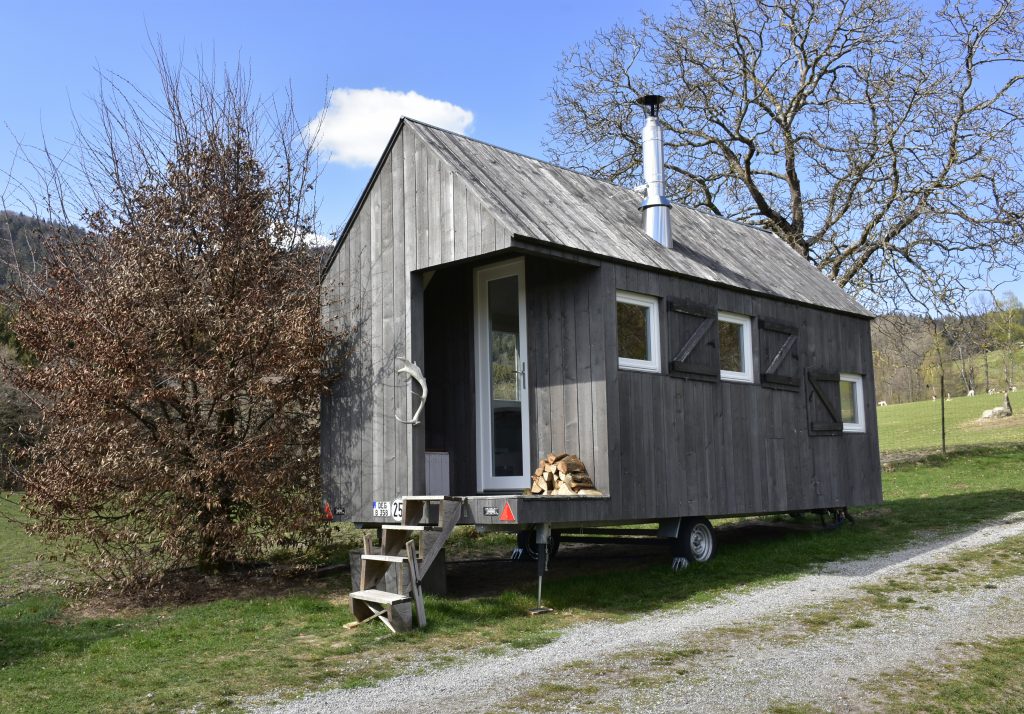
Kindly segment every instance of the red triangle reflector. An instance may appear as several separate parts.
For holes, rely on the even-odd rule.
[[[516,519],[508,501],[506,501],[503,509],[499,517],[499,521],[515,521]]]

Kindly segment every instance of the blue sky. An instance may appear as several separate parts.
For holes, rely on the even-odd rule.
[[[96,68],[121,74],[145,89],[156,90],[149,37],[160,37],[171,54],[182,52],[187,62],[200,53],[221,62],[249,64],[259,94],[276,93],[291,83],[300,117],[313,118],[322,107],[327,90],[341,87],[411,92],[450,103],[473,113],[467,134],[530,155],[541,156],[549,107],[545,97],[561,52],[620,19],[634,21],[642,8],[657,13],[669,7],[669,2],[637,3],[607,0],[500,3],[478,2],[219,2],[101,2],[20,2],[8,4],[3,13],[4,39],[0,44],[0,71],[3,100],[0,104],[0,167],[6,168],[15,140],[38,143],[42,128],[51,143],[71,136],[71,109],[86,115],[98,86]],[[372,169],[330,163],[321,181],[322,219],[326,230],[343,223]]]
[[[541,156],[550,106],[545,98],[562,51],[620,20],[636,22],[642,10],[659,16],[672,5],[666,1],[561,0],[509,3],[465,2],[267,2],[263,1],[111,2],[11,2],[3,11],[4,40],[0,44],[0,171],[7,170],[17,141],[38,145],[43,132],[52,146],[72,136],[72,110],[88,119],[98,84],[96,69],[118,73],[148,92],[157,93],[150,38],[159,38],[171,54],[181,54],[188,64],[198,55],[232,65],[237,59],[250,66],[257,93],[269,96],[291,84],[300,118],[314,118],[332,89],[357,90],[333,97],[360,116],[380,98],[410,110],[405,113],[443,125],[447,122],[477,138],[530,155]],[[329,231],[342,225],[370,174],[373,162],[352,154],[349,164],[328,162],[320,183],[322,231]],[[389,134],[395,120],[379,122],[378,134]],[[387,89],[388,95],[368,95],[360,90]],[[1024,281],[1012,287],[1024,296]],[[375,157],[380,148],[363,149]]]

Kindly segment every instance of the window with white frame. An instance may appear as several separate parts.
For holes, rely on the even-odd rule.
[[[751,333],[751,318],[747,316],[719,311],[718,319],[720,366],[720,376],[722,380],[745,382],[753,382],[753,367]]]
[[[618,363],[620,369],[661,372],[658,308],[658,301],[656,297],[622,291],[616,293],[617,321]]]
[[[844,432],[865,432],[865,418],[863,384],[862,376],[854,374],[841,374],[839,382],[840,400],[840,409]]]

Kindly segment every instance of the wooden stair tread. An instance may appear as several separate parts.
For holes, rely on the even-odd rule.
[[[382,555],[378,554],[364,554],[360,557],[364,560],[384,562],[397,563],[407,562],[407,556]]]
[[[466,499],[446,496],[410,496],[402,498],[406,503],[400,524],[380,524],[381,532],[380,554],[375,554],[372,535],[368,532],[363,533],[364,553],[361,558],[360,590],[350,594],[352,611],[357,620],[344,626],[351,627],[377,619],[393,632],[408,629],[411,625],[411,616],[407,610],[410,600],[414,602],[418,627],[425,627],[427,622],[422,593],[421,574],[428,572],[459,520]],[[408,571],[410,595],[405,595],[380,590],[375,587],[392,572],[395,564],[401,565],[398,574],[398,590],[402,590],[405,567]],[[422,538],[418,549],[414,533],[436,532],[438,536],[427,548]],[[397,552],[404,540],[405,555],[391,555]],[[437,523],[422,523],[428,519]],[[384,563],[383,568],[373,563]],[[387,610],[377,609],[383,605]]]
[[[375,589],[369,589],[350,593],[350,598],[386,605],[401,603],[409,601],[413,598],[408,596]]]

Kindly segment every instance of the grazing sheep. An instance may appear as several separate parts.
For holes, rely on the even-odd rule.
[[[880,400],[877,404],[878,407],[883,407],[887,406],[887,402],[883,400],[881,402]]]
[[[975,395],[975,391],[974,389],[970,389],[969,391],[968,389],[967,396],[970,397],[974,397]]]
[[[932,401],[936,401],[937,399],[938,398],[934,395],[931,396]]]
[[[1015,392],[1017,391],[1017,387],[1015,386],[1011,386],[1010,388],[1010,392]]]
[[[990,395],[994,395],[996,393],[996,389],[994,388],[989,388],[987,393]]]
[[[946,401],[949,402],[951,401],[951,394],[947,392]]]
[[[1002,406],[999,406],[989,410],[985,410],[982,415],[981,419],[994,419],[1012,416],[1012,411]]]

